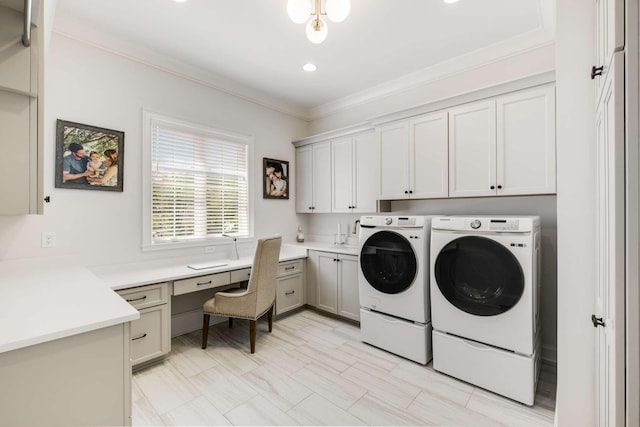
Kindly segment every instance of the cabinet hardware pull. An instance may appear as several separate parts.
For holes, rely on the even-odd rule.
[[[500,185],[497,186],[498,189],[502,189],[502,186]]]
[[[50,196],[46,196],[45,198],[44,196],[44,202],[46,203],[50,203],[51,199],[50,200]]]
[[[412,194],[414,192],[411,190],[409,190],[409,194]]]
[[[24,0],[24,15],[23,30],[22,43],[25,47],[29,47],[31,44],[31,34],[32,4],[32,0]]]
[[[209,282],[197,283],[197,286],[207,285],[212,283],[212,281],[211,280],[207,281]]]
[[[145,295],[139,298],[131,299],[126,299],[127,302],[131,302],[140,301],[145,299],[148,297]]]
[[[134,341],[142,339],[146,337],[147,335],[147,333],[142,334],[144,335],[134,338],[132,338],[132,341]]]
[[[594,313],[591,317],[591,318],[594,328],[596,328],[599,326],[605,327],[606,326],[604,322],[602,317],[599,318],[595,316],[595,314]]]
[[[601,76],[603,72],[604,66],[600,66],[600,67],[593,66],[591,70],[591,77],[592,81],[597,76]]]
[[[490,188],[492,190],[496,189],[494,188],[496,187],[492,185]]]
[[[408,191],[406,190],[405,189],[404,194],[408,194]]]
[[[295,269],[295,266],[291,266],[289,267],[285,267],[286,272],[287,271]]]
[[[295,291],[291,291],[289,292],[285,292],[285,295],[291,295],[295,293]]]

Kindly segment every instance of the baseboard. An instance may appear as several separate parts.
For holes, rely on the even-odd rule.
[[[172,315],[171,318],[171,336],[172,338],[202,329],[203,313],[202,308]],[[213,325],[227,321],[227,317],[211,316],[209,325]]]

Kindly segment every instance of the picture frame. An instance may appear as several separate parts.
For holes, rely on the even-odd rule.
[[[267,158],[263,158],[263,199],[289,199],[289,194],[290,190],[289,183],[289,176],[290,170],[288,161]]]
[[[56,127],[56,149],[55,188],[61,188],[123,192],[124,156],[124,132],[58,119]]]

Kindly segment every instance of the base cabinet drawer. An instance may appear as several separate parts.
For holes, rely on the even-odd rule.
[[[213,288],[231,284],[231,273],[227,271],[225,272],[217,273],[208,275],[174,281],[173,291],[173,295],[181,295],[187,293],[200,291],[200,290]]]
[[[300,307],[304,304],[304,298],[303,291],[304,289],[303,274],[299,274],[283,277],[278,279],[276,301],[276,315],[278,315],[293,309]]]
[[[132,365],[136,365],[170,353],[170,308],[167,304],[140,310],[140,318],[131,323],[131,349]]]
[[[150,285],[127,289],[118,291],[118,294],[134,307],[139,310],[157,305],[166,304],[169,300],[169,283],[161,283],[159,284]]]

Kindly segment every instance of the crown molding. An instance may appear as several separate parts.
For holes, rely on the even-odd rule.
[[[541,28],[452,59],[384,83],[349,96],[314,107],[309,110],[311,119],[315,120],[332,115],[366,104],[430,84],[495,63],[533,51],[555,45],[553,32],[544,27],[553,20],[549,17],[541,18]]]
[[[215,90],[258,105],[309,122],[310,117],[308,108],[284,101],[275,97],[222,76],[185,63],[163,54],[119,38],[114,35],[86,25],[58,11],[54,24],[53,33],[155,69],[213,89]]]
[[[374,131],[374,127],[371,123],[365,122],[317,134],[291,142],[296,147],[298,147],[332,139],[340,138],[346,136]]]

